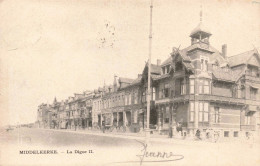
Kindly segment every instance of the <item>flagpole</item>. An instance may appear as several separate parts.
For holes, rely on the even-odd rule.
[[[148,79],[147,96],[147,118],[146,135],[146,142],[148,145],[150,138],[150,101],[151,91],[150,87],[151,82],[149,81],[151,81],[151,77],[150,73],[151,69],[151,57],[152,41],[152,16],[153,4],[153,0],[151,0],[150,9],[150,23],[149,40],[149,50],[148,67]]]

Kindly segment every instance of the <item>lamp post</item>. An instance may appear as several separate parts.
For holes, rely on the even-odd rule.
[[[150,9],[150,23],[149,40],[149,49],[148,66],[148,79],[147,96],[147,118],[146,135],[146,141],[147,145],[149,143],[150,133],[150,101],[151,91],[150,87],[151,82],[149,81],[151,81],[151,77],[150,73],[151,69],[150,70],[151,66],[151,56],[152,40],[152,16],[153,4],[153,0],[151,0]]]

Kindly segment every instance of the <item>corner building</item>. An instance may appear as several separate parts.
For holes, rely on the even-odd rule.
[[[161,75],[154,79],[153,83],[156,88],[156,98],[155,102],[157,113],[157,119],[158,131],[161,133],[167,133],[172,129],[174,134],[176,130],[182,130],[184,135],[194,135],[196,130],[205,131],[209,129],[219,130],[222,137],[238,137],[244,135],[248,132],[255,131],[259,134],[259,114],[260,98],[258,89],[260,88],[259,68],[260,66],[259,52],[255,49],[238,55],[227,57],[227,45],[222,45],[222,52],[220,52],[210,45],[209,39],[212,34],[203,26],[201,21],[198,26],[190,33],[191,41],[191,45],[181,50],[174,48],[169,58],[161,64]]]

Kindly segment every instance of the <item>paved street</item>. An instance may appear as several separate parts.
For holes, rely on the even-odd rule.
[[[1,138],[10,143],[18,143],[19,141],[18,137],[23,144],[37,145],[58,146],[80,146],[82,145],[87,146],[91,145],[92,146],[100,146],[104,147],[104,146],[108,147],[112,146],[124,146],[127,144],[128,146],[132,146],[138,143],[135,140],[119,138],[108,138],[104,136],[95,136],[87,134],[78,133],[72,132],[74,131],[54,130],[47,130],[30,128],[18,128],[16,129],[8,132],[4,132],[6,133],[5,137]]]
[[[87,162],[91,165],[140,165],[140,157],[136,156],[143,154],[144,146],[139,142],[144,142],[142,137],[120,136],[114,134],[92,133],[87,133],[71,131],[47,130],[43,129],[23,128],[17,128],[8,132],[1,130],[0,138],[1,144],[0,143],[2,159],[8,156],[12,156],[20,161],[26,161],[37,160],[37,162],[47,164],[54,164],[59,165],[58,161],[63,160],[66,155],[66,164],[76,163],[80,165]],[[147,151],[155,153],[162,152],[160,153],[166,152],[168,154],[171,152],[175,154],[184,157],[180,160],[168,162],[152,163],[143,162],[142,165],[180,165],[189,163],[193,163],[193,165],[225,165],[228,163],[236,163],[236,165],[255,165],[259,157],[259,149],[252,145],[248,144],[242,145],[232,143],[225,143],[217,144],[202,142],[196,142],[192,143],[187,141],[178,142],[165,139],[151,139],[151,142],[148,146]],[[44,150],[46,149],[52,149],[57,150],[59,154],[55,155],[24,155],[19,154],[19,151],[24,150]],[[94,154],[75,154],[75,150],[84,151],[92,150]],[[164,160],[160,158],[153,159],[151,156],[145,158],[144,161],[156,160]],[[12,165],[13,160],[2,160]],[[73,151],[73,154],[67,154],[67,151]]]

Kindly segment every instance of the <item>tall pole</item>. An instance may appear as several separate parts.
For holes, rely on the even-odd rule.
[[[152,41],[152,16],[153,4],[153,0],[151,0],[150,9],[150,23],[149,40],[149,50],[148,67],[148,79],[147,96],[147,119],[146,136],[146,140],[148,144],[149,142],[150,135],[150,131],[149,128],[150,130],[149,124],[150,126],[150,101],[151,91],[150,87],[151,81],[150,83],[151,79],[150,71],[151,65],[151,57]]]

